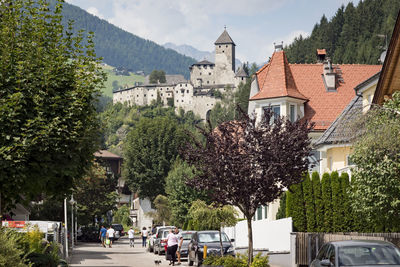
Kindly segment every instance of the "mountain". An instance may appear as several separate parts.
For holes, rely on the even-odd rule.
[[[149,74],[154,69],[163,70],[168,74],[181,74],[188,78],[189,76],[189,66],[197,61],[190,57],[182,55],[175,51],[161,46],[150,40],[146,40],[115,26],[104,20],[90,14],[84,10],[76,6],[64,2],[63,7],[63,25],[66,27],[69,20],[74,20],[74,33],[81,29],[87,32],[93,31],[95,35],[94,40],[97,57],[102,57],[104,62],[109,65],[126,69],[133,72],[140,71],[144,71],[145,74]],[[50,4],[54,7],[56,0],[50,0]]]
[[[390,39],[400,7],[400,0],[365,0],[359,2],[356,7],[351,1],[346,5],[339,8],[334,16],[329,20],[323,15],[319,23],[314,26],[311,36],[305,38],[300,36],[295,39],[292,44],[285,47],[286,54],[289,62],[294,63],[312,63],[316,62],[316,49],[321,49],[325,48],[327,52],[327,56],[331,58],[334,63],[363,64],[377,64],[381,54],[385,50],[386,43]]]
[[[197,49],[192,46],[184,44],[185,45],[178,45],[169,42],[162,45],[166,48],[174,50],[183,55],[191,57],[197,60],[198,61],[207,60],[211,62],[215,62],[215,52],[202,51]],[[239,59],[235,59],[235,64],[236,68],[242,65],[241,61]]]

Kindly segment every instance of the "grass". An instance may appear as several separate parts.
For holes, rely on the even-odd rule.
[[[128,76],[116,75],[113,70],[114,67],[106,65],[107,66],[103,66],[103,70],[107,73],[107,80],[104,85],[106,86],[102,89],[102,94],[106,96],[112,97],[112,91],[113,87],[112,85],[113,81],[117,81],[120,86],[125,86],[126,84],[129,88],[130,87],[134,86],[135,82],[144,82],[145,79],[144,76],[138,75],[135,74],[130,72],[130,76]]]

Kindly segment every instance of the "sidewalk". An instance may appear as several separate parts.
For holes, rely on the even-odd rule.
[[[109,266],[114,267],[140,267],[169,266],[167,261],[165,260],[165,256],[159,256],[149,252],[144,248],[142,248],[139,240],[136,240],[134,249],[129,247],[129,240],[126,238],[121,238],[113,244],[113,248],[105,248],[101,247],[100,243],[78,243],[73,252],[69,266],[74,267],[79,267],[83,266],[88,267],[105,267]],[[161,264],[156,266],[155,260],[161,260]],[[187,265],[186,263],[180,266]]]

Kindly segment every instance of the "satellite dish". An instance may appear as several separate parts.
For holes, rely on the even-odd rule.
[[[382,64],[384,63],[387,52],[388,51],[385,51],[381,53],[379,60]]]

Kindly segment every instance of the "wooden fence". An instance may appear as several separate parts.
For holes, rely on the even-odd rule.
[[[319,248],[324,244],[331,241],[352,240],[382,240],[391,242],[400,248],[400,233],[334,233],[330,234],[324,233],[312,233],[296,232],[296,249],[295,254],[296,264],[299,265],[308,266],[318,253]]]

